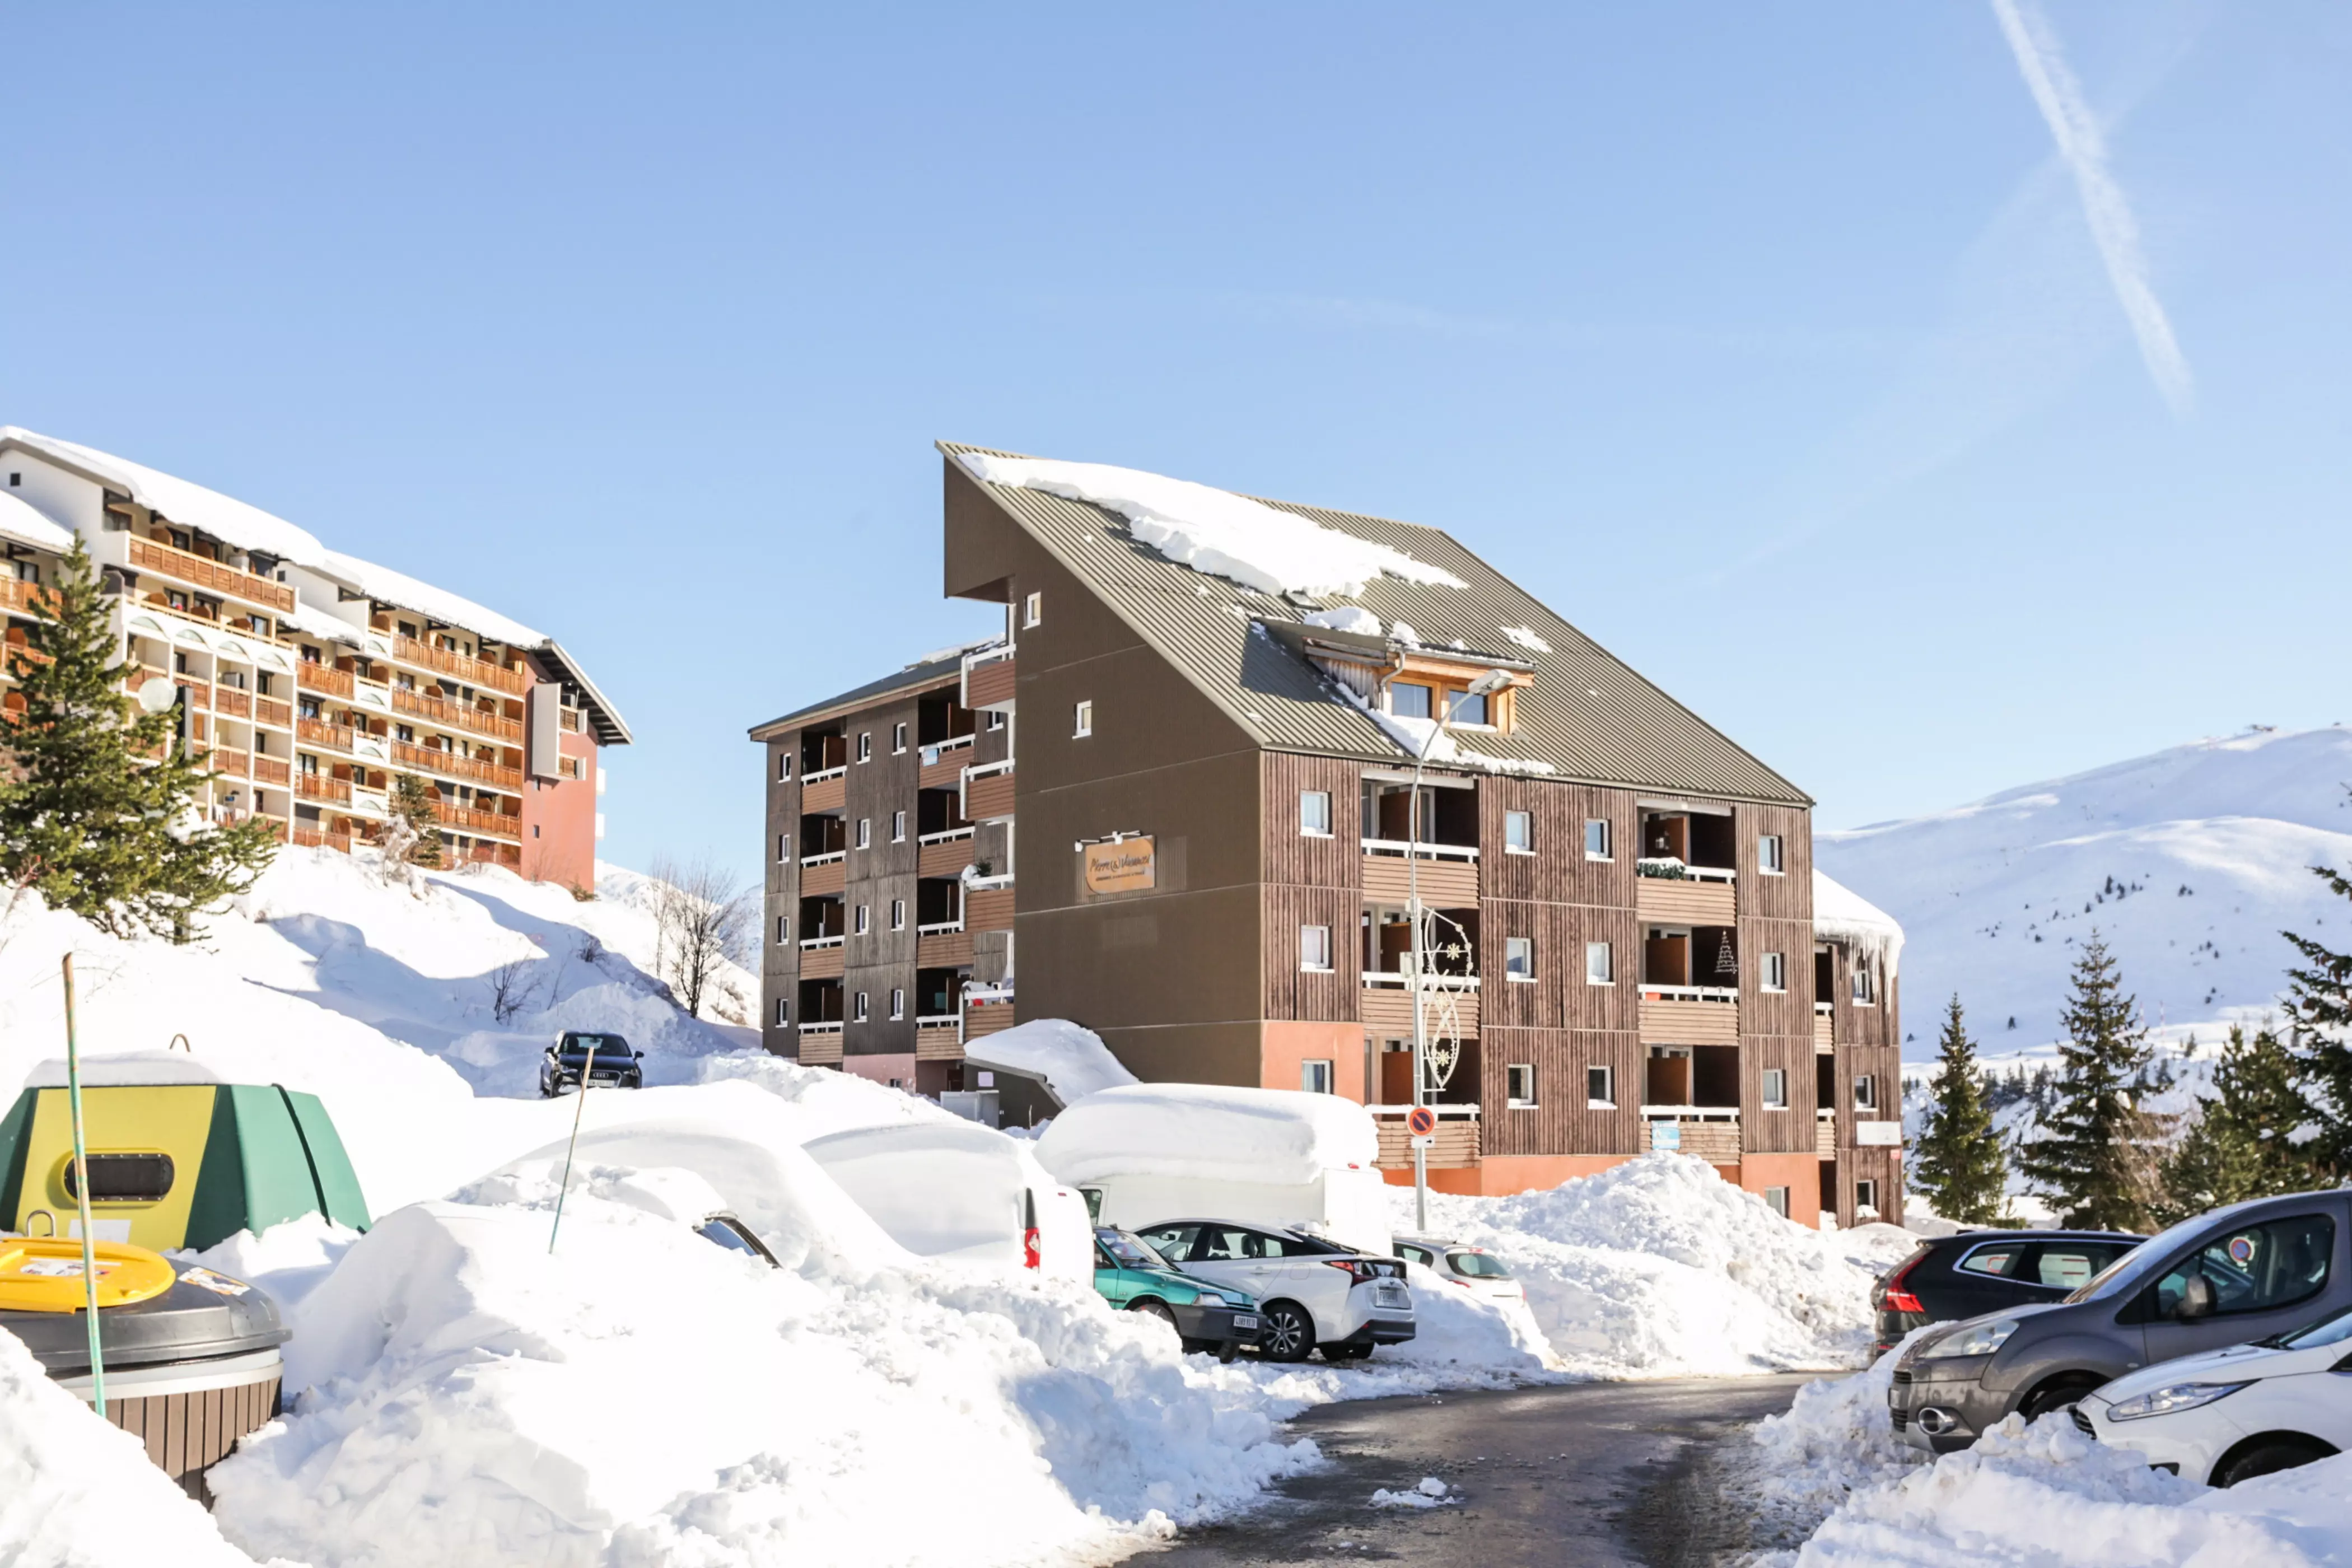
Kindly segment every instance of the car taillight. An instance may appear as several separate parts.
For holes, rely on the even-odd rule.
[[[1325,1258],[1324,1262],[1328,1266],[1348,1272],[1355,1284],[1368,1283],[1381,1276],[1385,1272],[1378,1263],[1358,1258]]]
[[[1915,1293],[1904,1288],[1907,1277],[1926,1258],[1925,1249],[1916,1253],[1874,1290],[1874,1304],[1880,1310],[1925,1315],[1926,1309]]]
[[[1032,1226],[1024,1231],[1023,1243],[1024,1268],[1034,1270],[1042,1268],[1039,1230]]]

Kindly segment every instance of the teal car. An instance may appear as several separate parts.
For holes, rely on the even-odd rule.
[[[1095,1229],[1095,1287],[1114,1307],[1155,1316],[1176,1331],[1186,1352],[1214,1352],[1221,1361],[1230,1361],[1242,1346],[1256,1344],[1262,1327],[1256,1301],[1246,1294],[1180,1273],[1139,1237],[1117,1227],[1104,1226]]]

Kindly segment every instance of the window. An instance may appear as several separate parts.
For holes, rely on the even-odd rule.
[[[1790,1215],[1790,1189],[1786,1186],[1769,1186],[1763,1190],[1764,1200],[1774,1214],[1786,1220]]]
[[[905,752],[908,748],[908,726],[903,721],[894,724],[892,733],[892,747],[894,754]]]
[[[1334,1092],[1334,1062],[1329,1059],[1306,1059],[1301,1063],[1301,1090],[1311,1093],[1328,1094]]]
[[[1507,811],[1504,815],[1504,837],[1507,853],[1532,854],[1532,814],[1526,811]]]
[[[1082,738],[1090,736],[1092,731],[1093,705],[1091,700],[1078,701],[1075,703],[1073,738]]]
[[[2326,1287],[2335,1243],[2335,1223],[2324,1215],[2304,1215],[2242,1226],[2211,1242],[2171,1269],[2155,1285],[2155,1306],[2158,1316],[2169,1316],[2183,1300],[2189,1276],[2201,1273],[2211,1288],[2214,1316],[2283,1309],[2316,1295]]]
[[[1433,689],[1425,684],[1398,681],[1390,683],[1388,689],[1391,712],[1396,716],[1423,719],[1431,718]]]
[[[1875,1110],[1877,1106],[1874,1077],[1871,1075],[1860,1075],[1853,1079],[1853,1104],[1857,1110]]]
[[[1588,1094],[1588,1109],[1614,1109],[1613,1069],[1606,1065],[1591,1065],[1587,1070]]]
[[[856,847],[862,850],[870,847],[871,838],[871,826],[870,818],[859,818],[857,824],[856,837]]]
[[[1875,1179],[1857,1179],[1855,1186],[1855,1211],[1857,1217],[1876,1216],[1879,1212],[1877,1205],[1877,1184]]]
[[[869,1015],[868,993],[860,990],[854,995],[853,1020],[861,1023],[867,1021]]]
[[[903,1019],[905,1016],[905,991],[901,988],[893,988],[890,994],[890,1009],[889,1017],[894,1020]]]
[[[2029,1249],[2024,1246],[2014,1244],[2000,1244],[1993,1246],[1981,1247],[1972,1252],[1957,1266],[1957,1271],[1994,1278],[2009,1279],[2016,1277],[2018,1267]],[[1863,1183],[1857,1182],[1857,1205],[1861,1205]]]
[[[787,999],[780,996],[774,1002],[774,1022],[777,1026],[783,1026],[789,1024],[789,1005]]]
[[[1787,1076],[1785,1068],[1764,1068],[1761,1074],[1761,1105],[1768,1110],[1784,1110],[1788,1108]]]
[[[1449,701],[1450,722],[1464,724],[1486,725],[1488,721],[1488,698],[1482,694],[1474,695],[1465,693]]]
[[[904,931],[906,922],[906,901],[902,899],[893,899],[890,907],[890,931]]]
[[[1606,942],[1587,942],[1586,947],[1586,970],[1588,984],[1605,985],[1613,984],[1613,955],[1611,944]]]
[[[789,917],[779,914],[775,919],[774,941],[781,945],[789,940]]]
[[[1785,955],[1779,952],[1765,952],[1760,955],[1760,986],[1763,991],[1775,993],[1785,992],[1787,988],[1787,968]]]
[[[778,750],[775,759],[775,777],[778,782],[788,781],[792,775],[792,759],[789,750]]]
[[[1304,836],[1328,837],[1332,836],[1331,795],[1325,791],[1301,791],[1299,797],[1300,833]]]
[[[1506,1070],[1507,1101],[1511,1108],[1530,1108],[1537,1104],[1536,1069],[1531,1063],[1507,1064]]]
[[[1509,936],[1505,939],[1505,973],[1507,981],[1528,982],[1535,979],[1532,938],[1521,936]]]
[[[862,935],[868,934],[870,928],[870,920],[869,906],[863,904],[856,906],[854,929],[856,934]]]
[[[907,812],[902,809],[894,812],[892,817],[891,842],[904,842],[907,835]]]
[[[1764,835],[1759,840],[1759,864],[1760,871],[1766,875],[1781,875],[1785,872],[1783,837],[1779,835]]]
[[[1301,970],[1312,972],[1329,972],[1333,969],[1331,929],[1325,925],[1305,925],[1300,928]]]
[[[779,833],[776,837],[776,859],[779,864],[789,864],[792,858],[791,846],[792,840],[790,833]]]
[[[856,759],[857,763],[864,763],[869,761],[872,753],[872,737],[870,732],[860,732],[857,740]]]
[[[991,709],[986,712],[983,728],[990,732],[1005,729],[1006,716],[1002,710]]]
[[[1035,627],[1042,623],[1042,592],[1033,592],[1026,595],[1024,602],[1023,623],[1024,627]]]
[[[1611,823],[1604,819],[1586,819],[1584,826],[1584,850],[1586,858],[1590,860],[1608,861],[1613,858]]]
[[[1853,1005],[1865,1006],[1874,1005],[1874,988],[1872,973],[1866,962],[1857,962],[1852,972],[1851,994]]]

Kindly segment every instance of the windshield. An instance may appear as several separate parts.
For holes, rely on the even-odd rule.
[[[2294,1333],[2284,1337],[2279,1342],[2284,1349],[2303,1350],[2336,1345],[2352,1338],[2352,1307],[2347,1307]]]
[[[1097,1239],[1105,1251],[1120,1267],[1172,1270],[1172,1267],[1150,1244],[1132,1233],[1108,1227],[1097,1230]]]
[[[2210,1212],[2178,1223],[2141,1243],[2100,1270],[2081,1287],[2063,1299],[2066,1304],[2115,1297],[2135,1289],[2177,1245],[2203,1233],[2230,1210]]]
[[[1484,1252],[1465,1252],[1450,1253],[1447,1258],[1454,1272],[1468,1278],[1507,1279],[1511,1277],[1509,1271],[1500,1259]]]
[[[628,1057],[633,1053],[624,1037],[611,1034],[584,1034],[567,1037],[560,1047],[561,1054],[566,1057],[585,1057],[593,1047],[598,1058]]]

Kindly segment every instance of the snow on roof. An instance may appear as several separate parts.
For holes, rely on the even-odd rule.
[[[1436,721],[1392,714],[1374,707],[1348,688],[1335,687],[1342,697],[1366,714],[1410,757],[1422,758],[1426,745],[1426,761],[1451,767],[1477,769],[1499,774],[1529,775],[1549,774],[1557,771],[1552,763],[1539,759],[1496,757],[1459,744],[1452,731],[1439,725]]]
[[[298,595],[294,610],[279,614],[278,620],[282,625],[324,639],[338,641],[356,647],[364,646],[360,628],[316,606],[303,604]]]
[[[1091,1094],[1139,1081],[1107,1048],[1098,1035],[1066,1019],[1040,1018],[966,1043],[966,1060],[975,1067],[1008,1072],[1039,1080],[1064,1107]]]
[[[62,554],[69,551],[74,536],[70,531],[58,524],[19,497],[0,490],[0,536],[17,543]]]
[[[326,551],[320,570],[374,600],[395,605],[445,624],[467,629],[491,640],[527,649],[540,648],[551,640],[544,634],[465,598],[392,569],[339,552]]]
[[[163,1085],[216,1084],[225,1081],[217,1072],[187,1053],[149,1050],[86,1057],[80,1062],[80,1080],[84,1088]],[[67,1062],[60,1057],[42,1061],[26,1077],[26,1089],[65,1088],[68,1082]]]
[[[1305,625],[1369,637],[1381,636],[1381,623],[1378,616],[1361,605],[1348,604],[1309,613],[1300,617]]]
[[[307,566],[320,565],[328,554],[320,542],[309,531],[279,517],[206,488],[113,455],[14,426],[0,426],[0,440],[9,440],[85,472],[174,521],[204,531],[238,547]]]
[[[1552,650],[1549,644],[1528,626],[1506,626],[1498,627],[1503,636],[1517,646],[1532,653],[1549,654]]]
[[[1846,943],[1858,951],[1882,958],[1889,977],[1895,975],[1905,934],[1894,919],[1816,868],[1813,873],[1813,927],[1818,939]]]
[[[1118,466],[963,453],[958,458],[975,477],[989,483],[1039,490],[1102,506],[1126,518],[1131,534],[1171,561],[1270,594],[1353,596],[1383,574],[1420,584],[1465,588],[1466,584],[1444,569],[1415,561],[1400,551],[1350,535],[1226,490]]]
[[[1150,1083],[1106,1089],[1066,1108],[1036,1142],[1037,1159],[1059,1180],[1076,1184],[1119,1174],[1297,1184],[1316,1181],[1327,1170],[1356,1167],[1370,1171],[1377,1162],[1378,1138],[1371,1118],[1362,1106],[1342,1097],[1297,1091],[1179,1083]]]

